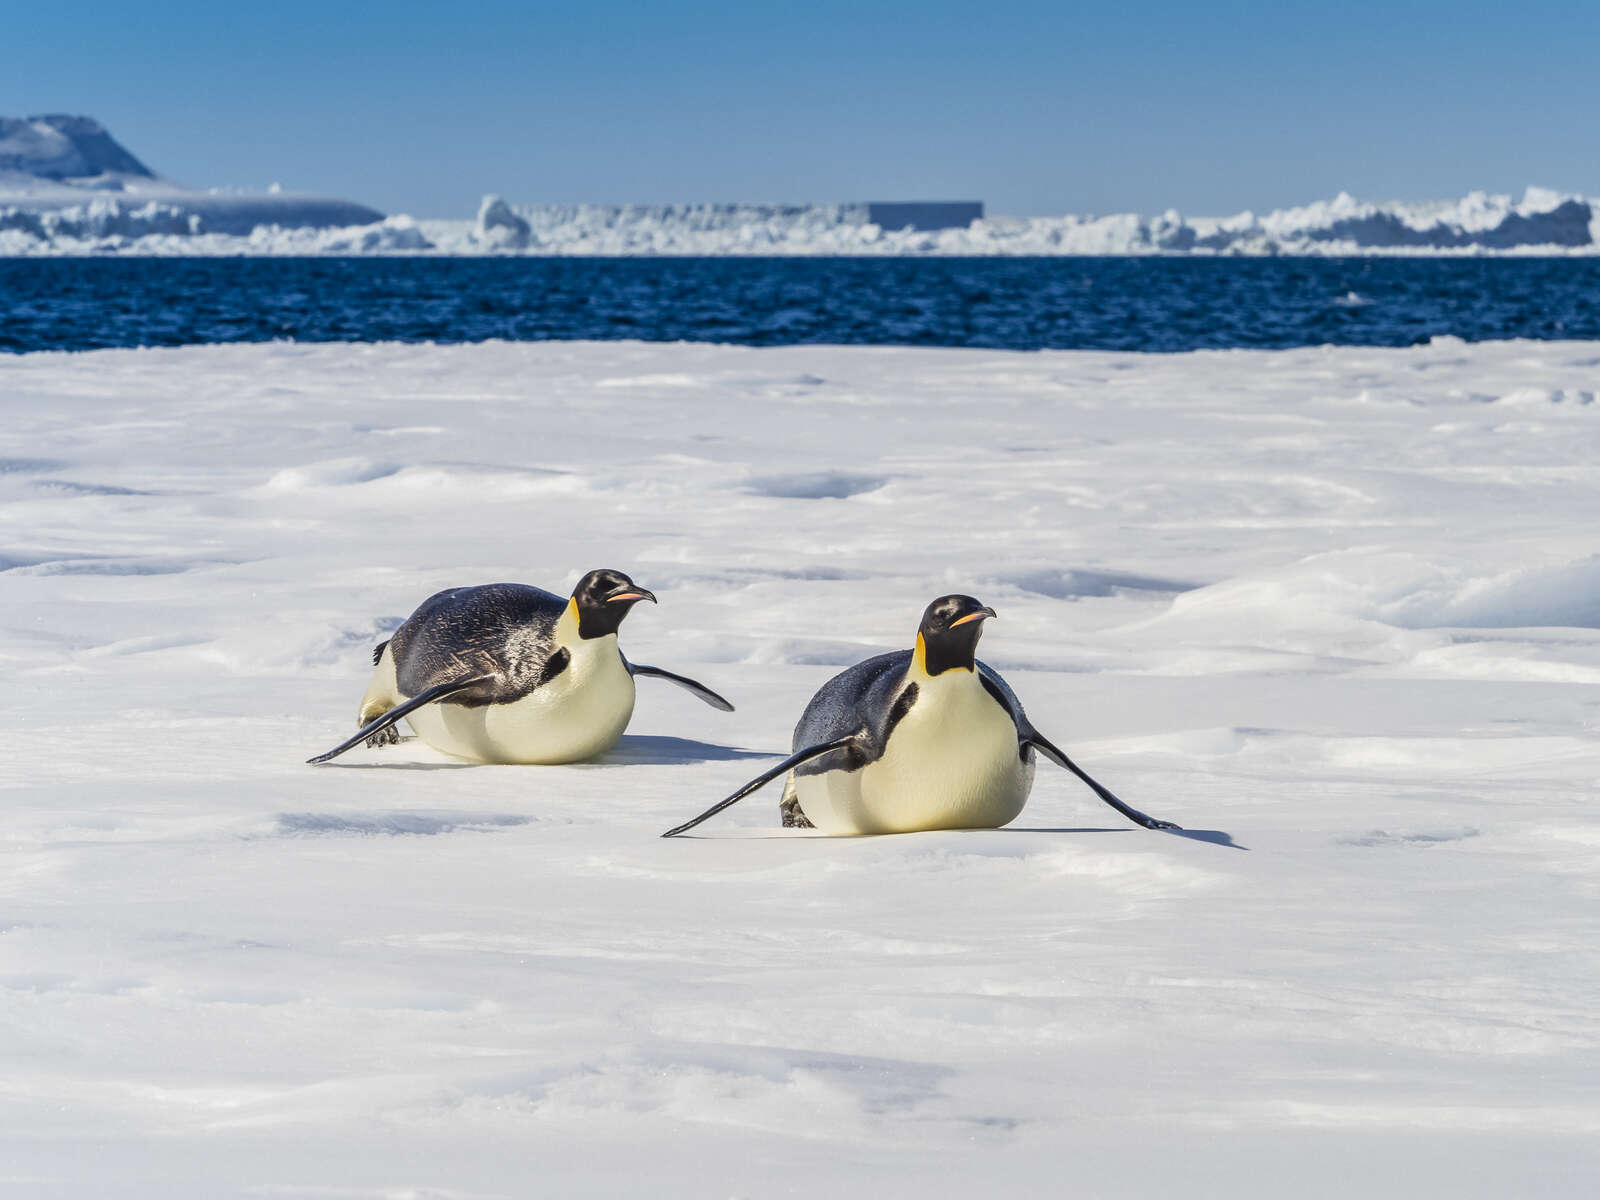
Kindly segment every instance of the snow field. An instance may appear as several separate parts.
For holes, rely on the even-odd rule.
[[[0,878],[0,1188],[22,1196],[962,1195],[1588,1195],[1600,1153],[1596,907],[1600,596],[1593,513],[1600,510],[1600,344],[1436,342],[1423,348],[1151,355],[570,343],[215,347],[0,358],[0,643],[5,865]],[[998,608],[979,653],[1008,676],[1039,728],[1133,805],[1188,827],[1188,837],[1137,830],[1045,763],[1023,816],[1007,830],[827,840],[777,829],[775,785],[676,842],[656,837],[772,763],[814,687],[852,660],[907,643],[928,598],[968,590]],[[727,715],[647,679],[629,735],[604,761],[559,768],[468,767],[411,742],[307,768],[353,722],[374,642],[438,587],[508,578],[560,589],[599,564],[623,568],[661,597],[622,628],[628,655],[699,677],[739,705]]]

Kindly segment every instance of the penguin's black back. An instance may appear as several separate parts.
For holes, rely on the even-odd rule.
[[[477,675],[492,674],[495,681],[461,694],[457,703],[476,704],[503,702],[524,696],[537,683],[555,647],[555,627],[570,601],[534,586],[498,583],[444,590],[426,599],[395,633],[388,644],[396,667],[396,682],[401,693],[411,697],[428,688]]]
[[[835,770],[856,770],[882,756],[892,729],[916,698],[906,696],[910,686],[907,680],[913,652],[904,650],[877,655],[854,665],[827,681],[815,694],[795,727],[791,748],[796,751],[853,735],[854,746],[826,754],[796,768],[797,775],[821,774]],[[988,692],[1008,711],[1023,737],[1031,730],[1018,699],[1000,675],[980,660],[975,665]]]

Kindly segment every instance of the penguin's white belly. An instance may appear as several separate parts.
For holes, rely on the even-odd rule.
[[[831,834],[870,834],[968,828],[999,828],[1015,818],[1026,803],[1035,769],[1031,756],[1025,763],[1019,752],[1017,730],[1011,717],[969,672],[950,672],[921,684],[923,693],[891,733],[883,757],[858,770],[795,776],[797,796],[804,814],[819,830]],[[946,682],[945,675],[965,676]]]
[[[471,707],[447,703],[426,705],[406,717],[422,740],[444,753],[479,762],[546,764],[572,762],[594,757],[615,745],[630,721],[635,701],[635,683],[617,651],[614,636],[571,646],[572,658],[566,670],[525,697],[514,702]]]

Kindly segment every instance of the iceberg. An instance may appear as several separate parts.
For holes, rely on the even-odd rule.
[[[1528,188],[1520,200],[1478,191],[1454,202],[1369,204],[1342,192],[1332,200],[1258,215],[1248,211],[1226,218],[1188,217],[1172,208],[1152,217],[1134,213],[1048,217],[980,216],[964,226],[889,229],[873,219],[875,204],[779,205],[731,204],[641,206],[512,206],[497,196],[487,198],[476,229],[454,230],[440,221],[430,233],[442,251],[468,253],[508,249],[555,255],[1146,255],[1150,254],[1343,255],[1398,253],[1595,253],[1600,246],[1600,201],[1541,188]],[[509,238],[507,221],[514,217],[529,229],[525,240]]]
[[[242,240],[264,226],[286,230],[351,228],[383,222],[384,214],[359,203],[273,187],[266,192],[191,189],[157,174],[117,142],[102,124],[86,116],[50,114],[23,118],[0,117],[0,253],[90,253],[113,249],[161,251],[158,244],[144,246],[146,239],[214,235]],[[195,248],[220,253],[248,252],[241,248],[201,242]]]
[[[495,193],[484,196],[475,219],[421,219],[385,215],[358,203],[273,189],[255,193],[192,190],[155,174],[88,116],[0,117],[0,255],[220,255],[391,254],[597,256],[726,256],[1463,255],[1600,254],[1600,200],[1533,186],[1520,197],[1476,191],[1451,201],[1371,203],[1343,191],[1332,199],[1258,214],[1249,210],[1225,217],[1186,216],[1178,211],[1021,217],[986,214],[982,203],[710,203],[650,205],[519,205]]]

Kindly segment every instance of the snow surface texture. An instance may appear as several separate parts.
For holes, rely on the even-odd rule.
[[[910,1196],[1591,1196],[1600,1165],[1600,810],[1600,565],[1593,531],[1600,506],[1600,344],[1441,342],[1418,348],[1160,355],[559,343],[222,347],[0,358],[0,640],[5,856],[0,875],[0,1190],[26,1197]],[[833,840],[778,829],[774,787],[677,841],[657,837],[773,762],[811,691],[847,662],[907,643],[927,599],[960,588],[998,608],[981,653],[1008,676],[1041,729],[1129,802],[1190,828],[1184,837],[1134,829],[1048,764],[1014,829]],[[436,588],[508,578],[560,588],[601,563],[626,569],[661,597],[623,627],[629,655],[704,679],[740,706],[721,715],[672,686],[644,681],[631,733],[603,762],[561,768],[467,767],[412,741],[315,769],[301,763],[350,731],[375,642]]]

